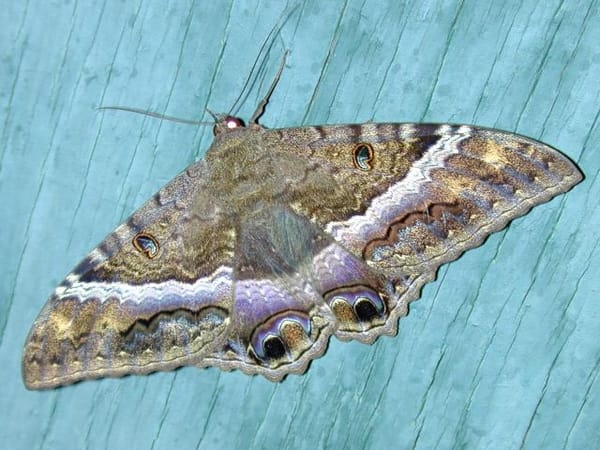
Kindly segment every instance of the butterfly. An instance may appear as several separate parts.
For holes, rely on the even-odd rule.
[[[28,389],[45,389],[93,378],[141,374],[187,366],[236,369],[277,381],[291,373],[302,374],[312,360],[323,355],[331,336],[370,344],[382,335],[394,335],[411,301],[417,299],[424,284],[434,279],[439,266],[453,260],[530,209],[570,189],[583,178],[577,167],[565,156],[541,142],[504,131],[468,125],[400,123],[342,125],[268,129],[257,123],[267,101],[263,101],[247,125],[233,116],[217,116],[214,140],[205,156],[166,185],[85,257],[55,290],[34,323],[24,346],[22,365],[24,383]]]

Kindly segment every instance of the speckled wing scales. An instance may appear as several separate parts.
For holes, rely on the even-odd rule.
[[[364,331],[383,324],[387,313],[384,299],[395,297],[393,286],[359,259],[343,248],[311,221],[293,211],[286,203],[273,202],[265,204],[259,203],[240,218],[236,245],[234,299],[231,329],[227,343],[203,361],[201,365],[213,365],[225,369],[237,368],[249,374],[261,374],[275,382],[290,373],[303,373],[312,359],[319,357],[325,350],[331,335],[335,333],[344,339],[357,339],[368,343],[375,339]]]
[[[433,279],[439,266],[455,259],[466,250],[480,245],[489,234],[505,227],[511,220],[524,214],[534,206],[568,190],[582,179],[581,173],[571,161],[555,150],[539,142],[507,132],[470,126],[414,124],[365,124],[361,125],[314,127],[272,131],[273,146],[280,139],[282,152],[292,152],[310,162],[312,183],[299,186],[289,193],[289,205],[299,214],[309,218],[346,250],[394,285],[394,295],[382,296],[387,304],[379,310],[386,322],[351,335],[338,331],[340,337],[369,341],[382,334],[395,334],[397,327],[397,319],[407,313],[407,303],[419,297],[422,285]]]
[[[233,231],[219,216],[218,205],[203,189],[207,176],[204,161],[190,167],[160,191],[86,257],[55,291],[36,320],[28,337],[23,354],[23,375],[26,386],[31,389],[44,389],[85,379],[166,370],[194,363],[222,341],[230,320],[232,283]]]
[[[287,374],[305,372],[311,360],[323,354],[331,335],[370,344],[379,336],[396,334],[399,318],[406,314],[409,302],[417,298],[424,283],[433,279],[439,266],[454,259],[535,206],[572,187],[582,176],[568,159],[546,145],[510,133],[468,126],[413,124],[373,124],[268,130],[254,124],[245,129],[237,119],[226,118],[215,127],[217,135],[203,162],[195,164],[171,182],[96,248],[58,287],[35,322],[24,349],[23,372],[28,388],[49,388],[87,378],[146,373],[189,365],[237,369],[278,381]]]
[[[203,362],[204,365],[213,365],[227,370],[237,368],[249,374],[261,374],[272,380],[279,380],[289,373],[300,373],[305,371],[310,361],[324,353],[328,341],[336,326],[335,319],[324,304],[318,287],[314,282],[312,271],[313,256],[325,245],[322,234],[307,220],[294,214],[283,204],[259,202],[240,216],[236,241],[232,323],[228,341]]]

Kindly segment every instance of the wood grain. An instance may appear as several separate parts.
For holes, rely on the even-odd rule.
[[[599,227],[600,61],[596,50],[600,37],[600,10],[598,0],[486,2],[467,0],[303,2],[283,26],[239,114],[249,118],[274,73],[285,48],[292,50],[285,70],[261,123],[273,127],[375,121],[421,121],[475,123],[521,133],[551,144],[578,162],[587,179],[568,194],[542,206],[442,270],[401,324],[398,337],[381,339],[372,346],[334,342],[306,375],[275,384],[258,377],[191,368],[148,376],[88,382],[50,392],[27,392],[21,382],[20,357],[27,330],[55,285],[98,242],[157,189],[203,153],[212,138],[210,127],[185,126],[133,114],[96,111],[98,105],[126,105],[189,118],[210,120],[204,109],[227,111],[240,93],[265,37],[278,22],[285,5],[275,1],[178,2],[165,8],[163,2],[107,2],[9,3],[0,14],[1,59],[0,198],[2,217],[0,304],[0,448],[99,448],[126,449],[169,448],[592,448],[600,446]]]

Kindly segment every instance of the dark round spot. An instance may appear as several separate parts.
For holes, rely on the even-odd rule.
[[[263,344],[263,348],[265,356],[271,359],[278,359],[285,355],[286,351],[283,341],[279,337],[275,336],[270,336],[265,339]]]
[[[226,126],[230,129],[242,127],[244,127],[244,122],[239,118],[231,116],[228,116],[224,121]]]
[[[215,136],[222,133],[230,131],[234,129],[246,127],[245,126],[244,122],[239,118],[232,116],[228,116],[221,119],[217,122],[213,128],[213,133]]]
[[[369,300],[365,299],[359,299],[355,304],[354,308],[357,316],[361,321],[368,321],[373,318],[378,316],[378,312],[376,308]]]

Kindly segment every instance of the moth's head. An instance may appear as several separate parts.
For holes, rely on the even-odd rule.
[[[216,116],[215,124],[213,128],[213,132],[214,136],[226,133],[246,127],[242,119],[233,116],[227,115]]]

